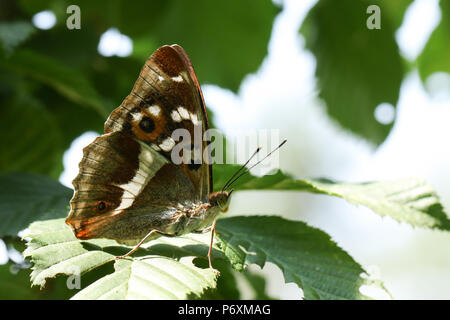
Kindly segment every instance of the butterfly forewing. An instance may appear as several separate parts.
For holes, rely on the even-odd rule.
[[[201,146],[201,155],[207,146],[202,136],[208,128],[206,112],[200,87],[188,57],[181,47],[174,45],[161,47],[146,61],[132,90],[119,107],[112,112],[105,124],[105,133],[84,149],[83,159],[80,163],[80,172],[74,181],[75,193],[71,201],[71,211],[66,221],[74,230],[77,237],[84,239],[102,237],[111,238],[121,241],[138,240],[150,230],[157,228],[169,233],[177,233],[165,219],[169,217],[172,219],[177,210],[188,208],[190,204],[196,204],[208,201],[212,186],[211,166],[202,159],[200,164],[194,161],[179,164],[173,162],[171,152],[177,142],[171,136],[176,129],[185,129],[190,134],[192,150],[199,146],[194,141],[195,135]]]
[[[177,129],[186,129],[189,133],[191,141],[188,146],[191,153],[191,161],[187,163],[183,161],[180,165],[181,169],[191,180],[197,191],[198,200],[206,201],[211,191],[211,167],[202,159],[203,151],[208,147],[202,136],[208,128],[207,118],[200,87],[188,58],[181,46],[162,46],[147,60],[131,92],[117,109],[113,111],[105,124],[105,132],[120,131],[125,132],[154,148],[170,161],[172,160],[171,153],[177,141],[172,138],[173,132]],[[196,146],[199,150],[194,154]]]

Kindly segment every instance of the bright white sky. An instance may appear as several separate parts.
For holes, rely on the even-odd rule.
[[[436,188],[448,212],[450,207],[450,153],[446,151],[450,134],[450,75],[442,73],[432,76],[427,83],[430,87],[431,97],[425,90],[415,70],[403,81],[394,129],[381,147],[375,151],[363,141],[340,129],[338,125],[327,116],[322,102],[317,99],[314,72],[316,59],[304,47],[304,39],[297,33],[301,22],[316,1],[287,0],[281,14],[277,17],[269,47],[269,53],[258,72],[247,76],[237,94],[213,85],[203,85],[205,100],[214,112],[217,125],[226,133],[231,134],[242,128],[280,128],[280,139],[287,138],[288,142],[280,153],[281,168],[299,177],[322,176],[345,181],[385,180],[400,177],[422,177]],[[394,297],[398,299],[423,298],[450,298],[449,286],[450,248],[440,245],[450,240],[448,234],[424,230],[414,230],[406,225],[401,225],[388,218],[382,218],[363,207],[356,208],[338,199],[307,194],[267,192],[261,198],[261,192],[240,192],[234,197],[230,211],[234,214],[278,214],[288,218],[302,220],[329,233],[335,241],[365,267],[381,278]],[[415,0],[406,13],[404,23],[395,35],[402,54],[406,59],[415,59],[423,48],[430,34],[439,22],[440,12],[437,0]],[[64,157],[65,170],[59,180],[71,188],[71,180],[76,176],[82,148],[95,138],[96,133],[87,133],[75,141]],[[125,56],[131,53],[132,41],[115,29],[110,29],[102,38],[98,48],[101,54]],[[269,277],[269,289],[272,295],[289,299],[301,297],[295,284],[283,285],[281,272],[269,264],[263,271]],[[394,116],[390,107],[381,106],[373,116],[388,123]],[[41,29],[46,29],[50,23],[44,19]],[[381,298],[385,297],[371,290],[372,295]],[[33,23],[37,25],[39,19],[34,18]],[[0,261],[2,248],[0,241]]]

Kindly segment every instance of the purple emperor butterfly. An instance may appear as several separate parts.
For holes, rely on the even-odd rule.
[[[109,238],[128,245],[137,245],[126,256],[132,253],[144,242],[160,235],[172,236],[212,229],[211,244],[208,256],[211,267],[211,249],[216,217],[219,213],[227,210],[231,192],[224,191],[212,193],[212,164],[191,162],[176,165],[171,160],[171,152],[176,143],[171,136],[175,129],[187,129],[193,138],[196,125],[201,128],[202,135],[209,128],[203,96],[193,68],[185,51],[178,45],[160,47],[145,63],[131,92],[117,109],[111,113],[104,126],[105,134],[97,138],[83,150],[83,157],[79,165],[79,173],[73,182],[75,192],[71,202],[71,210],[66,221],[78,239]],[[207,147],[206,142],[202,142],[202,150]]]
[[[186,163],[176,164],[172,161],[171,153],[176,144],[171,134],[177,129],[185,129],[194,137],[194,131],[200,129],[201,137],[209,129],[205,105],[200,86],[188,57],[184,50],[178,45],[162,46],[155,51],[145,63],[131,92],[124,100],[121,105],[110,114],[104,126],[105,133],[97,138],[83,150],[83,157],[79,165],[79,173],[73,182],[75,190],[71,203],[71,210],[66,221],[78,239],[109,238],[124,244],[136,246],[129,252],[116,258],[123,258],[135,252],[145,241],[161,236],[177,236],[193,232],[212,231],[208,257],[211,269],[211,255],[216,219],[220,212],[227,211],[232,191],[225,191],[243,172],[237,171],[221,191],[212,193],[212,165],[204,161],[191,161]],[[208,147],[206,141],[202,140],[202,151]]]

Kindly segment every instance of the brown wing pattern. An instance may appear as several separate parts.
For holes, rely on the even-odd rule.
[[[171,151],[175,142],[171,137],[173,130],[180,128],[187,129],[193,138],[199,130],[201,135],[208,129],[207,119],[201,90],[189,60],[181,47],[175,45],[161,47],[147,60],[131,92],[117,109],[112,112],[105,124],[105,134],[99,137],[84,149],[83,158],[79,165],[80,172],[73,182],[75,192],[71,202],[71,210],[66,221],[71,227],[78,238],[85,239],[105,237],[115,239],[122,242],[138,241],[150,230],[157,228],[164,232],[176,234],[179,230],[173,230],[174,214],[181,208],[207,201],[212,187],[211,182],[212,177],[211,166],[206,163],[189,163],[177,165],[171,162]],[[207,147],[205,142],[200,138],[203,148]]]
[[[153,173],[159,170],[164,164],[164,157],[158,161],[153,161],[153,157],[144,155],[141,144],[122,133],[117,132],[103,135],[97,138],[83,150],[83,157],[79,165],[79,173],[73,181],[75,192],[71,202],[71,211],[66,221],[72,228],[77,237],[82,238],[101,237],[101,226],[111,217],[122,212],[132,204],[139,190],[147,180],[151,179]]]
[[[102,237],[130,243],[140,240],[148,231],[158,227],[164,227],[159,231],[176,232],[164,219],[169,219],[180,204],[190,203],[195,196],[195,192],[192,184],[179,167],[170,163],[156,151],[144,144],[139,142],[120,132],[113,132],[97,138],[83,150],[83,158],[79,165],[80,170],[78,175],[73,182],[75,192],[71,202],[71,211],[66,221],[71,227],[78,238],[83,239],[98,238]]]
[[[105,133],[118,131],[127,133],[150,146],[159,152],[170,161],[172,148],[176,142],[171,137],[173,131],[180,128],[187,129],[193,142],[196,133],[202,135],[208,128],[207,118],[203,98],[200,87],[191,64],[184,50],[178,45],[160,47],[146,62],[131,92],[117,109],[112,112],[105,124]],[[207,201],[209,194],[212,190],[212,168],[202,160],[202,164],[192,162],[179,164],[180,168],[192,182],[196,191],[196,200]],[[197,137],[201,142],[203,151],[208,145],[203,141],[202,137]]]

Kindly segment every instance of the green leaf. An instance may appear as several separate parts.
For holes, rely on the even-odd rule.
[[[204,294],[201,298],[203,300],[237,300],[241,299],[241,294],[240,289],[238,285],[238,281],[237,276],[239,274],[226,259],[216,259],[212,262],[214,267],[214,268],[220,272],[219,276],[217,280],[217,286],[214,290],[210,290]],[[209,265],[205,258],[203,261],[205,267]]]
[[[433,228],[450,231],[450,221],[444,211],[443,207],[439,201],[439,197],[431,186],[423,180],[410,178],[391,181],[354,184],[346,183],[337,183],[330,181],[309,181],[316,192],[340,197],[350,202],[358,205],[361,204],[370,208],[375,212],[383,216],[390,216],[400,222],[405,222],[416,227]]]
[[[213,251],[214,263],[219,258],[227,257],[237,269],[243,269],[246,264],[255,263],[262,267],[266,261],[275,262],[284,272],[287,282],[294,282],[304,289],[306,298],[364,298],[359,292],[359,286],[370,284],[359,275],[364,271],[350,256],[336,246],[324,232],[310,227],[304,223],[285,220],[277,217],[235,217],[222,219],[218,221],[219,245],[225,254],[217,250]],[[77,293],[72,299],[181,299],[199,297],[206,291],[216,288],[216,275],[212,270],[199,267],[193,260],[197,256],[204,258],[208,250],[209,235],[189,235],[173,238],[162,237],[147,243],[129,259],[114,261],[114,272],[99,279]],[[63,218],[32,223],[25,236],[29,240],[23,256],[30,258],[33,264],[31,278],[33,285],[44,286],[48,278],[52,278],[60,274],[81,276],[81,281],[86,274],[99,267],[112,262],[115,256],[127,252],[129,247],[119,246],[114,240],[100,239],[81,241],[76,239],[69,227],[65,225]],[[230,289],[222,284],[221,293],[235,295]]]
[[[262,268],[266,262],[271,262],[277,265],[283,272],[286,282],[293,282],[303,289],[305,299],[358,299],[365,298],[359,291],[360,286],[369,284],[361,276],[364,272],[363,268],[333,242],[327,234],[298,221],[290,221],[276,216],[251,216],[247,217],[236,217],[220,219],[217,225],[217,230],[221,248],[232,263],[239,270],[250,264],[257,264]]]
[[[17,50],[11,57],[0,62],[0,66],[22,73],[51,87],[62,95],[72,101],[94,109],[100,114],[105,117],[107,116],[107,110],[97,92],[88,79],[81,73],[53,59],[41,55],[36,52],[28,50]]]
[[[13,22],[0,22],[0,40],[7,55],[10,55],[14,50],[19,45],[30,37],[30,36],[35,30],[31,24],[31,23],[24,21],[17,21]]]
[[[392,26],[394,30],[397,30],[401,25],[403,21],[404,15],[407,9],[414,0],[407,0],[389,1],[377,0],[370,3],[371,4],[375,4],[380,6],[382,18],[382,22],[386,17]],[[385,17],[383,16],[388,15]]]
[[[196,295],[200,296],[206,288],[215,287],[215,274],[210,270],[206,270],[196,267],[192,262],[192,258],[183,258],[178,261],[170,258],[158,256],[150,256],[137,260],[120,260],[115,262],[115,272],[103,278],[76,294],[72,299],[182,299],[191,298]]]
[[[329,180],[297,180],[277,170],[275,174],[258,177],[248,174],[239,179],[233,186],[237,190],[287,190],[309,192],[330,195],[342,198],[354,204],[367,206],[377,213],[383,216],[390,216],[400,222],[405,222],[416,227],[433,228],[450,231],[450,222],[439,200],[438,196],[432,187],[423,180],[414,178],[380,182],[354,183],[340,183]],[[215,185],[215,190],[220,190],[226,181],[226,177],[230,177],[240,166],[216,165],[214,169]]]
[[[43,220],[66,216],[68,212],[69,201],[73,192],[71,189],[65,187],[58,182],[44,176],[21,173],[11,173],[0,176],[0,219],[2,222],[0,225],[0,238],[8,235],[15,236],[21,230],[25,229],[32,222],[38,220]]]
[[[62,159],[64,153],[70,146],[73,140],[88,130],[102,132],[104,119],[93,108],[86,108],[71,102],[55,94],[53,90],[49,88],[40,87],[40,93],[41,97],[37,98],[28,91],[36,85],[24,79],[5,72],[0,78],[0,93],[7,97],[4,101],[5,108],[0,108],[0,173],[21,171],[48,175],[54,178],[58,178],[63,168]]]
[[[9,100],[5,101],[7,106],[0,109],[0,173],[16,171],[24,171],[43,174],[51,174],[58,170],[61,166],[61,159],[63,151],[61,147],[60,134],[60,129],[53,116],[46,109],[39,105],[26,101],[17,102]]]
[[[253,296],[252,299],[255,300],[274,300],[274,298],[268,295],[266,291],[267,283],[266,279],[261,275],[254,272],[248,271],[250,270],[246,270],[241,274],[245,277],[244,278],[248,283],[253,292]]]
[[[375,108],[382,103],[389,103],[395,107],[399,96],[399,91],[404,72],[402,62],[394,36],[395,31],[390,20],[391,15],[383,14],[384,10],[383,1],[347,0],[340,1],[326,0],[320,0],[310,11],[301,28],[302,33],[306,40],[306,46],[315,56],[317,60],[316,74],[320,91],[320,97],[324,99],[329,115],[335,119],[345,128],[377,145],[384,141],[390,131],[392,124],[386,125],[377,122],[374,116]],[[365,21],[370,17],[366,12],[367,7],[372,4],[378,4],[381,10],[381,29],[368,29]]]
[[[192,262],[195,256],[206,256],[208,249],[208,235],[190,235],[185,237],[156,239],[142,246],[140,250],[130,259],[114,261],[115,272],[99,279],[81,290],[72,298],[77,299],[182,299],[200,296],[205,289],[216,287],[216,275],[212,270],[199,268]],[[64,223],[64,219],[54,219],[31,224],[25,237],[30,239],[24,253],[24,257],[30,257],[33,264],[31,278],[33,285],[45,286],[46,280],[59,274],[72,275],[81,275],[81,280],[86,273],[112,261],[115,256],[127,252],[130,247],[120,246],[113,240],[101,239],[82,241],[76,239],[69,227]]]
[[[73,293],[67,289],[65,282],[58,279],[60,281],[54,281],[44,290],[40,290],[36,287],[30,287],[30,269],[22,269],[14,264],[8,263],[0,266],[0,300],[32,300],[55,299],[61,300],[62,299],[68,299]]]
[[[237,91],[241,81],[246,74],[257,71],[267,53],[268,44],[274,19],[279,10],[271,1],[266,0],[262,1],[244,0],[213,1],[203,0],[192,2],[179,0],[170,2],[167,9],[161,12],[161,16],[156,24],[152,35],[157,39],[158,44],[177,43],[183,46],[190,57],[195,68],[198,77],[201,83],[211,83]]]
[[[445,72],[450,73],[450,61],[449,57],[450,47],[450,5],[449,1],[440,1],[441,12],[442,14],[440,23],[432,33],[424,49],[417,60],[420,75],[423,81],[425,81],[429,75],[435,72]]]

